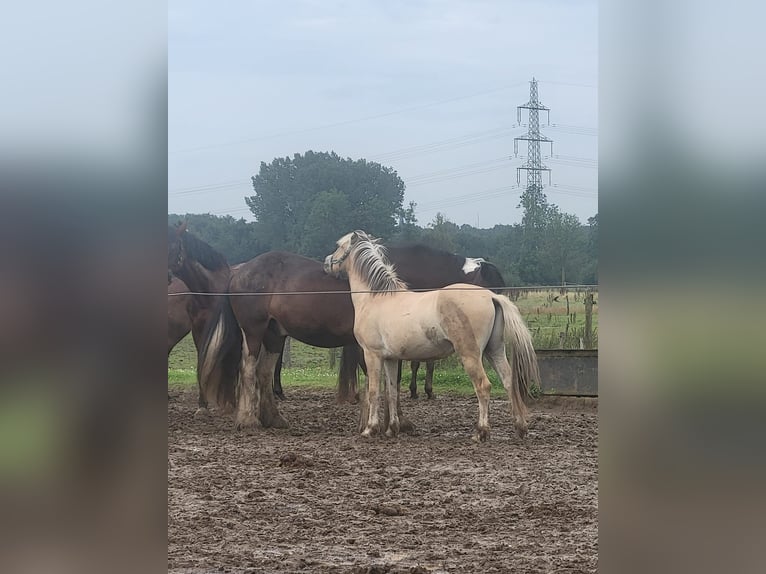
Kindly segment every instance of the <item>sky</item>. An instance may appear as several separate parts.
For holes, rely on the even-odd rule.
[[[243,198],[253,194],[250,178],[258,173],[261,163],[307,151],[333,151],[342,157],[375,161],[395,169],[405,184],[405,205],[414,200],[419,225],[426,226],[440,212],[453,222],[485,228],[520,222],[519,196],[526,182],[526,172],[516,173],[527,154],[527,143],[521,140],[516,158],[513,139],[528,130],[517,122],[517,107],[529,101],[530,79],[537,78],[540,103],[550,108],[550,128],[545,114],[541,113],[541,133],[553,140],[552,158],[550,144],[540,144],[545,163],[551,170],[551,185],[545,188],[548,200],[584,222],[598,211],[598,13],[596,0],[470,0],[298,0],[226,1],[170,0],[168,22],[168,209],[170,213],[209,213],[253,220]]]

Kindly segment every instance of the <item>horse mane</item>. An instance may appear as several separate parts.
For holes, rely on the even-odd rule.
[[[352,263],[354,271],[366,279],[373,296],[383,293],[407,289],[406,283],[399,279],[394,267],[387,259],[385,246],[375,243],[368,235],[362,235],[357,232],[359,240],[353,247],[354,256]]]
[[[195,260],[208,270],[212,271],[216,271],[228,266],[226,258],[208,244],[189,232],[183,232],[182,238],[187,255],[190,259]]]

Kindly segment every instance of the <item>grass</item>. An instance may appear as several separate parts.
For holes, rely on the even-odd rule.
[[[293,365],[301,365],[283,369],[282,374],[283,385],[288,393],[290,388],[296,388],[320,390],[334,390],[337,384],[337,369],[329,369],[329,354],[327,349],[318,349],[293,340],[291,352]],[[455,356],[437,362],[434,374],[433,386],[435,394],[453,394],[461,396],[474,395],[473,386]],[[170,387],[190,388],[197,386],[196,369],[185,367],[189,354],[195,351],[192,340],[189,336],[178,344],[169,357],[168,382]],[[495,372],[488,368],[487,372],[492,384],[492,397],[505,397],[505,392]],[[406,362],[403,368],[402,385],[403,393],[407,393],[411,376],[410,365]],[[418,391],[420,396],[425,396],[424,388],[426,367],[422,363],[418,375]]]
[[[566,333],[565,348],[579,348],[579,339],[584,329],[585,318],[583,294],[569,293],[569,314],[567,314],[566,297],[555,291],[522,293],[516,302],[533,336],[536,349],[559,348],[561,331]],[[334,389],[337,383],[337,365],[340,355],[340,349],[330,350],[313,347],[291,340],[291,367],[285,367],[282,372],[283,385],[288,392],[290,388],[322,389]],[[196,351],[191,336],[187,336],[174,349],[168,359],[168,385],[175,387],[196,387]],[[435,394],[457,394],[463,396],[474,394],[473,387],[456,357],[452,356],[437,362],[433,385]],[[492,397],[505,397],[505,392],[495,372],[487,367],[487,372],[492,384]],[[406,394],[411,376],[409,365],[404,363],[402,387]],[[418,372],[418,393],[424,397],[425,364]],[[597,345],[598,305],[593,310],[594,345]],[[335,368],[330,368],[330,352],[334,352],[337,359]]]

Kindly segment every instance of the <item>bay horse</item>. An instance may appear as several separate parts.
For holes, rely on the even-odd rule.
[[[217,319],[209,324],[199,352],[198,370],[203,376],[217,368],[234,375],[226,384],[231,387],[237,383],[237,368],[241,362],[235,423],[237,428],[257,426],[283,428],[289,425],[277,409],[272,390],[276,372],[286,336],[290,336],[312,346],[330,348],[343,346],[340,364],[340,388],[354,388],[355,384],[347,379],[356,378],[361,355],[353,333],[353,308],[348,292],[348,282],[324,274],[321,263],[295,254],[271,250],[243,264],[232,274],[228,287],[229,296],[219,306]]]
[[[231,270],[224,256],[203,241],[186,231],[187,224],[184,222],[175,227],[168,226],[168,266],[169,294],[171,290],[173,277],[180,279],[191,293],[225,293],[231,274]],[[206,414],[210,402],[226,411],[232,409],[235,403],[235,386],[230,384],[232,373],[217,368],[206,373],[197,372],[199,394],[197,415]],[[206,325],[214,315],[224,296],[193,295],[170,297],[168,300],[186,298],[186,307],[195,344],[200,349]],[[175,301],[172,306],[180,307]],[[171,319],[169,305],[169,324]],[[223,364],[221,368],[230,367]]]
[[[183,294],[189,292],[189,289],[183,281],[176,277],[172,277],[168,287],[168,356],[172,350],[192,329],[192,319],[190,313],[191,300],[192,296]]]
[[[195,349],[199,349],[207,322],[215,311],[215,302],[211,296],[189,294],[190,290],[182,280],[171,274],[171,281],[168,287],[168,356],[174,347],[191,331]],[[285,398],[281,384],[282,353],[275,370],[274,385],[275,395],[283,401]],[[232,265],[230,271],[236,271],[242,264]]]
[[[343,273],[348,276],[355,313],[354,334],[363,350],[368,373],[367,382],[367,419],[361,435],[370,436],[379,432],[378,401],[381,371],[386,374],[385,396],[389,414],[385,432],[388,437],[399,433],[397,366],[398,360],[439,359],[457,352],[474,387],[479,403],[479,416],[474,440],[484,442],[490,437],[489,412],[490,383],[483,366],[482,356],[486,357],[499,376],[508,394],[517,435],[522,438],[527,434],[526,409],[522,396],[522,389],[528,389],[532,382],[539,382],[539,373],[531,336],[517,308],[509,299],[482,288],[464,283],[454,284],[440,290],[421,293],[407,290],[407,286],[398,276],[379,241],[358,230],[339,238],[335,252],[327,256],[324,263],[325,272],[336,277]],[[510,345],[513,365],[509,364],[506,354],[506,342]]]

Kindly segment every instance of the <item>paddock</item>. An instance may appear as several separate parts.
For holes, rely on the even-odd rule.
[[[168,571],[177,573],[242,572],[424,573],[429,572],[597,572],[598,538],[598,432],[597,399],[546,397],[531,404],[527,439],[517,439],[506,398],[491,399],[492,440],[479,445],[470,440],[476,413],[476,398],[437,392],[436,400],[411,400],[402,395],[403,408],[418,430],[395,439],[360,437],[357,430],[359,405],[336,404],[333,390],[294,389],[279,408],[292,425],[287,430],[261,429],[234,431],[231,416],[192,417],[197,401],[196,389],[171,387],[168,414]]]

